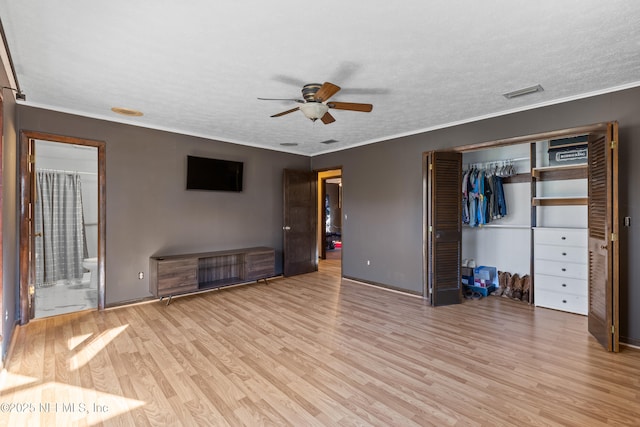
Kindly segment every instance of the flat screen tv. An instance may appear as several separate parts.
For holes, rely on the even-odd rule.
[[[242,191],[243,185],[243,163],[241,162],[192,156],[187,156],[187,190],[229,191],[236,192]]]

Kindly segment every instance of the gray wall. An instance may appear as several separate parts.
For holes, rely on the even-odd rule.
[[[16,112],[16,103],[12,92],[6,89],[2,91],[3,97],[3,136],[2,159],[2,177],[1,181],[2,199],[2,294],[3,307],[0,307],[0,312],[3,317],[2,340],[0,357],[4,361],[18,317],[17,309],[18,256],[19,250],[18,233],[17,176],[17,151],[15,122]],[[8,86],[8,80],[4,71],[4,67],[0,67],[0,85]]]
[[[343,275],[420,293],[423,286],[422,228],[423,208],[422,169],[422,152],[609,121],[619,121],[620,151],[620,217],[632,216],[632,228],[621,228],[621,335],[624,341],[640,345],[640,281],[631,279],[640,277],[640,264],[629,261],[640,259],[640,233],[632,231],[640,222],[640,193],[629,184],[640,182],[640,104],[640,87],[627,90],[462,125],[313,157],[311,166],[316,170],[342,165],[343,174]]]
[[[107,210],[106,217],[106,303],[109,305],[148,297],[149,257],[154,255],[229,249],[254,246],[270,246],[277,250],[277,273],[282,273],[282,172],[284,168],[309,169],[310,161],[308,157],[243,146],[81,117],[25,106],[18,106],[18,128],[22,129],[106,141]],[[244,190],[240,193],[193,191],[185,191],[187,155],[219,158],[244,162]],[[144,280],[138,280],[138,272],[144,272]]]

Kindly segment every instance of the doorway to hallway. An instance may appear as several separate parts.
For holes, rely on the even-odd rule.
[[[318,172],[318,243],[318,252],[320,260],[320,269],[331,264],[331,268],[337,268],[341,270],[342,257],[343,253],[342,236],[342,201],[343,197],[342,178],[342,172],[341,168],[335,168]]]

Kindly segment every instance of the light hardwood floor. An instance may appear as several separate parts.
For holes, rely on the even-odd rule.
[[[0,425],[116,425],[129,426],[160,425],[282,425],[471,426],[530,425],[559,426],[640,425],[640,351],[625,347],[619,355],[605,352],[587,333],[586,317],[532,307],[502,298],[491,297],[454,306],[431,308],[422,299],[391,292],[340,279],[338,261],[326,261],[321,272],[174,299],[168,307],[158,301],[104,311],[83,312],[35,321],[18,329],[14,347],[1,378]]]

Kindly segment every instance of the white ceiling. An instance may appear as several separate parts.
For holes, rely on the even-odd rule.
[[[316,3],[293,0],[189,0],[116,0],[102,1],[0,0],[0,15],[19,83],[28,105],[236,143],[310,155],[333,151],[483,118],[640,85],[640,2],[633,0],[488,0],[407,0],[400,2],[376,0],[326,0]],[[331,101],[373,103],[372,113],[331,110],[337,122],[327,125],[306,119],[300,111],[273,119],[268,116],[300,105],[292,102],[260,101],[256,97],[299,98],[302,84],[329,81],[344,88]],[[543,85],[543,92],[509,100],[501,94],[537,84]],[[111,106],[141,110],[145,116],[130,119],[111,112]],[[339,141],[329,145],[320,143],[331,139]],[[298,143],[292,148],[280,143]]]

